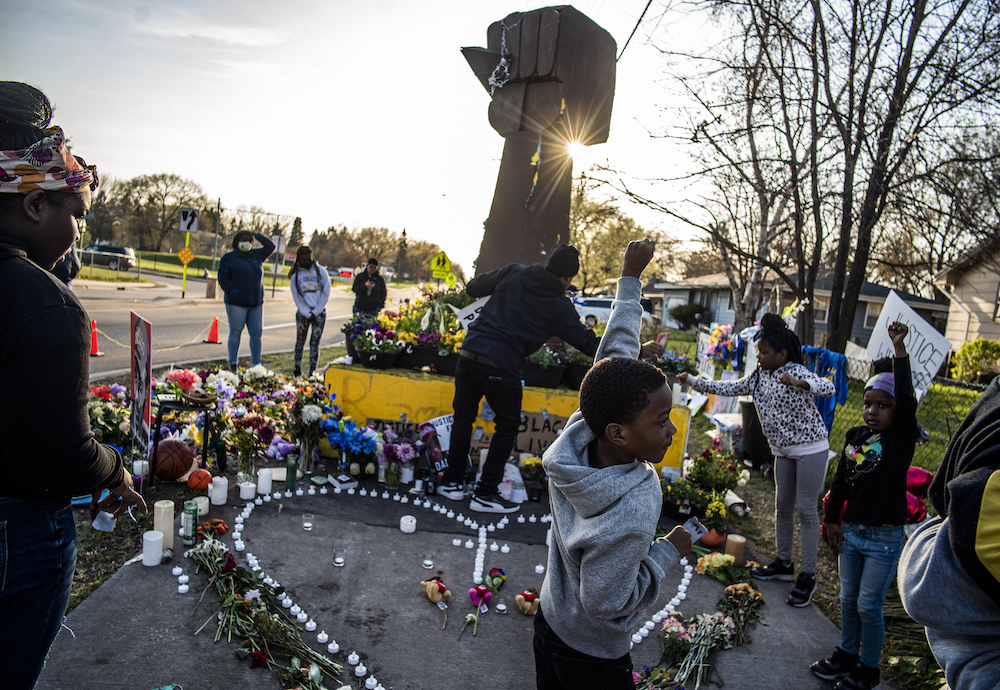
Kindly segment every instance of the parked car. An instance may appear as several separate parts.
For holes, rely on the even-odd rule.
[[[111,270],[129,270],[136,265],[135,253],[131,247],[122,247],[100,244],[90,244],[82,250],[80,258],[82,266],[105,266]]]
[[[573,301],[583,323],[592,329],[599,321],[607,322],[611,314],[614,299],[610,297],[582,297]],[[644,310],[642,316],[644,325],[653,326],[653,319],[648,310],[651,305],[648,300],[642,299]]]

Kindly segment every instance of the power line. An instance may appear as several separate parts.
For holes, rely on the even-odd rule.
[[[639,18],[629,37],[626,42],[621,51],[616,59],[616,63],[619,60],[627,48],[632,38],[639,27],[646,13],[651,5],[653,0],[649,0],[645,8]]]

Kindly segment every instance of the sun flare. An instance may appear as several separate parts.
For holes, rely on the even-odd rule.
[[[570,156],[575,162],[580,163],[587,155],[586,151],[587,147],[582,143],[574,140],[567,145],[567,149]]]

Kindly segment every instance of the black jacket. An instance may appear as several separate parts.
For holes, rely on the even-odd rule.
[[[90,429],[88,409],[90,324],[86,313],[73,293],[51,274],[28,259],[24,246],[13,238],[0,234],[0,380],[5,394],[0,397],[0,496],[26,499],[67,498],[90,493],[119,484],[125,475],[121,459],[116,450],[96,442]]]
[[[385,282],[382,276],[377,272],[372,276],[368,275],[367,270],[364,270],[355,277],[352,289],[357,296],[354,306],[359,310],[367,312],[381,310],[384,306],[387,295],[387,290]],[[375,284],[370,295],[369,295],[365,284],[370,278]]]
[[[917,402],[913,390],[909,356],[892,360],[895,379],[895,406],[893,426],[885,431],[873,432],[866,426],[849,429],[830,491],[824,522],[837,523],[845,499],[847,506],[843,521],[871,525],[903,525],[907,523],[906,478],[919,434],[916,418]]]
[[[234,249],[223,256],[220,261],[218,273],[218,283],[223,290],[226,304],[251,308],[262,305],[264,301],[263,272],[263,264],[275,249],[274,243],[265,235],[258,233],[254,236],[263,246],[245,253]]]
[[[529,265],[511,264],[503,268],[478,276],[467,284],[465,292],[476,298],[491,295],[476,321],[470,326],[464,340],[462,349],[490,357],[504,370],[519,376],[524,358],[539,348],[555,334],[578,349],[592,356],[596,353],[600,339],[580,321],[579,315],[558,278],[539,264]]]

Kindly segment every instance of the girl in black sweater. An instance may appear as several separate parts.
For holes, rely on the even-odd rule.
[[[879,686],[879,662],[885,631],[882,607],[887,590],[892,581],[904,542],[903,526],[906,522],[906,477],[919,433],[915,414],[917,405],[912,385],[910,365],[903,340],[909,331],[906,325],[894,321],[887,330],[894,346],[893,373],[878,373],[865,384],[863,414],[866,425],[849,429],[829,495],[824,519],[831,547],[840,554],[842,642],[831,658],[814,663],[811,668],[816,675],[827,680],[843,678],[836,686],[836,690],[870,690]],[[843,509],[843,527],[838,526]]]

